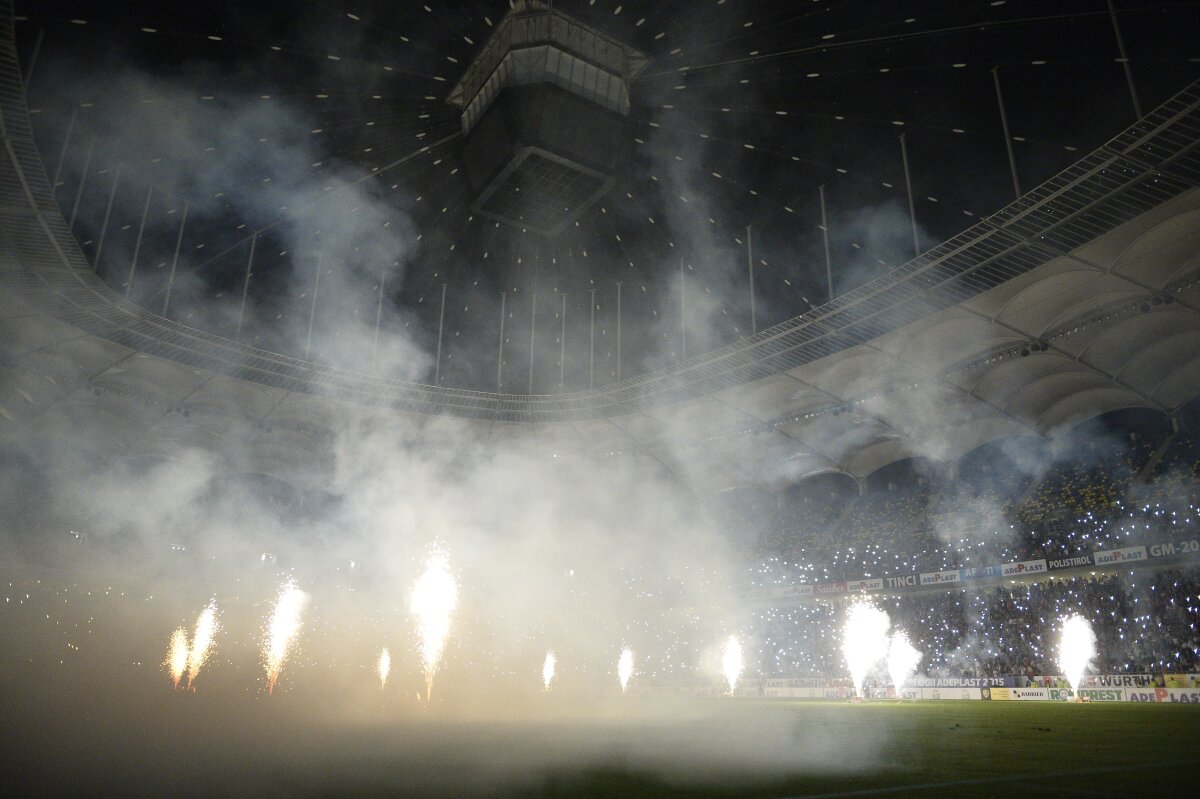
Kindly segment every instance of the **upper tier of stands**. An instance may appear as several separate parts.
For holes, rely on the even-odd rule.
[[[748,535],[766,583],[884,576],[1009,561],[1066,557],[1100,548],[1145,543],[1200,530],[1200,432],[1193,425],[1175,433],[1169,425],[1137,418],[1131,430],[1128,418],[1117,419],[1125,424],[1114,429],[1111,420],[1095,420],[1049,443],[1030,440],[1003,442],[969,456],[949,471],[916,460],[871,478],[861,489],[850,480],[827,475],[778,494],[772,502],[739,503],[737,533]]]

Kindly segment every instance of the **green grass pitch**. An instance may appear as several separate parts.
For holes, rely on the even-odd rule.
[[[766,700],[737,702],[710,718],[709,724],[744,716],[759,717],[764,724],[786,717],[801,745],[808,735],[847,752],[845,769],[799,766],[794,772],[770,776],[735,770],[706,782],[675,780],[636,769],[598,768],[587,772],[555,774],[546,781],[542,796],[636,797],[669,796],[705,799],[720,797],[863,796],[924,797],[997,796],[1200,797],[1200,708],[1183,705],[1145,705],[1133,703],[967,702],[881,702],[855,706],[847,703]],[[856,745],[872,749],[871,762],[861,767],[853,761]]]

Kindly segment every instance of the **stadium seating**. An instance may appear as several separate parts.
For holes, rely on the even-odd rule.
[[[1078,612],[1090,621],[1097,638],[1098,655],[1092,666],[1101,673],[1200,672],[1200,566],[1186,569],[1148,572],[1133,582],[1112,575],[1047,581],[1026,586],[997,587],[971,592],[953,590],[932,594],[903,596],[881,603],[896,629],[904,630],[924,656],[920,671],[932,675],[964,677],[1059,674],[1056,631],[1064,616]],[[772,677],[840,674],[844,668],[838,645],[839,607],[827,602],[788,608],[775,608],[761,614],[758,638],[765,669]]]
[[[1200,526],[1200,440],[1195,433],[1179,433],[1170,440],[1160,460],[1147,470],[1148,461],[1160,443],[1140,438],[1120,447],[1110,446],[1055,461],[1031,484],[1028,475],[1010,472],[977,473],[962,479],[949,479],[867,492],[864,496],[825,496],[803,507],[804,513],[779,514],[738,531],[756,539],[755,556],[773,567],[773,579],[851,579],[897,572],[930,571],[993,562],[1069,556],[1099,548],[1157,541]]]

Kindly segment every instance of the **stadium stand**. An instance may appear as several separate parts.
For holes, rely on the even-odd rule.
[[[882,602],[895,628],[904,630],[924,656],[920,670],[931,675],[958,677],[1058,674],[1053,631],[1063,616],[1078,612],[1090,621],[1097,637],[1098,657],[1093,667],[1101,673],[1185,673],[1200,670],[1200,567],[1141,573],[1135,580],[1116,575],[1089,576],[973,591],[950,590],[930,595],[903,596]],[[838,646],[839,608],[834,604],[816,603],[804,606],[770,609],[761,615],[761,650],[775,677],[839,674],[842,661]]]
[[[1044,466],[1039,477],[1031,477],[1028,467],[1015,468],[1002,457],[972,465],[955,476],[925,477],[910,473],[908,482],[883,481],[862,495],[835,495],[818,485],[807,502],[795,499],[778,515],[761,519],[755,554],[773,566],[777,578],[854,579],[901,571],[929,571],[977,564],[981,558],[1004,561],[1067,557],[1099,547],[1146,543],[1177,536],[1181,527],[1193,529],[1198,523],[1196,508],[1200,501],[1200,436],[1191,429],[1165,436],[1161,431],[1125,431],[1119,436],[1097,437],[1094,430],[1082,430],[1055,443],[1061,453]]]

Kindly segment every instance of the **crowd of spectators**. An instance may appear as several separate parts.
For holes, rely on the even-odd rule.
[[[1179,433],[1165,444],[1135,434],[1126,440],[1090,440],[1074,446],[1036,470],[983,463],[962,474],[926,476],[876,486],[867,492],[818,490],[756,519],[753,535],[758,584],[854,579],[1044,558],[1061,558],[1103,549],[1195,535],[1200,529],[1200,437],[1195,433]]]
[[[1078,577],[973,591],[955,590],[888,598],[878,604],[888,612],[894,629],[904,630],[923,655],[920,671],[928,675],[960,677],[1059,674],[1056,649],[1062,618],[1077,613],[1089,620],[1097,637],[1097,656],[1092,669],[1100,673],[1194,673],[1200,670],[1200,566],[1183,569]],[[765,676],[837,676],[846,671],[839,645],[845,605],[827,601],[764,610],[758,615],[756,635]]]
[[[1152,434],[1129,432],[1098,437],[1090,430],[1059,441],[1055,451],[1020,462],[994,454],[961,464],[954,472],[916,471],[909,478],[880,480],[862,490],[834,492],[823,484],[808,497],[799,492],[767,519],[760,530],[751,585],[756,588],[811,582],[878,577],[1045,558],[1062,558],[1118,547],[1197,538],[1200,533],[1200,433],[1190,430]],[[1021,585],[960,587],[942,592],[880,597],[896,628],[905,630],[925,656],[921,671],[950,677],[1056,674],[1056,630],[1065,614],[1080,613],[1090,620],[1097,637],[1096,670],[1109,673],[1200,672],[1200,564],[1176,568],[1079,575]],[[834,600],[785,603],[760,612],[758,636],[764,676],[838,675],[845,669],[837,644],[845,609]]]

